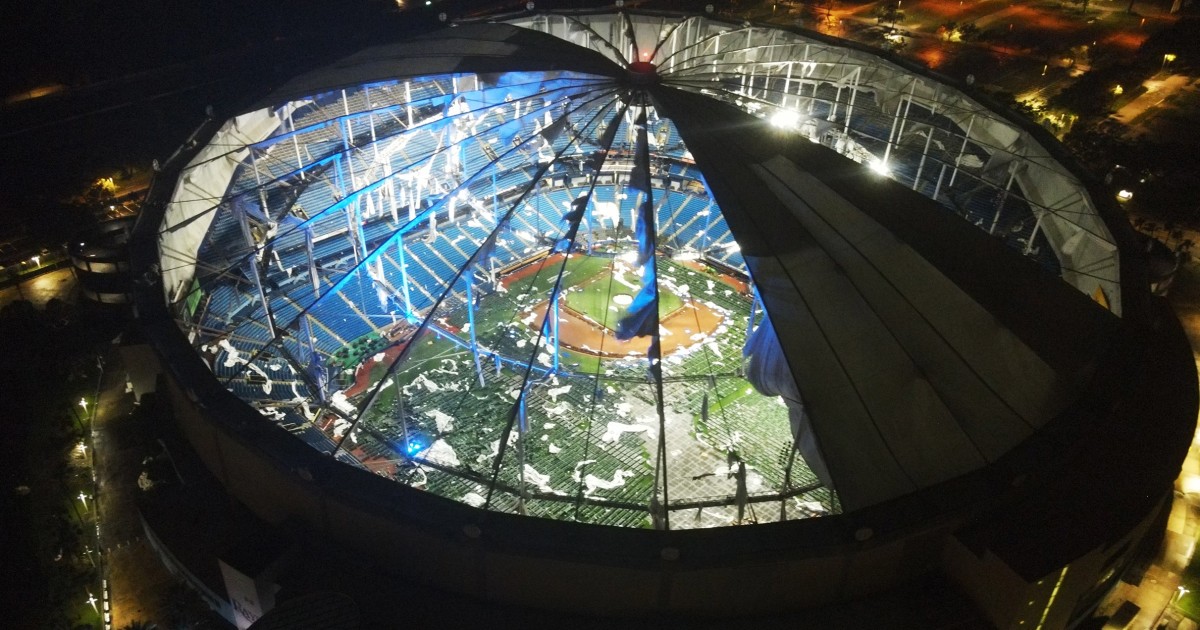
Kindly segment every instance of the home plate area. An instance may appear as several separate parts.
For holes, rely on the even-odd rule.
[[[559,303],[559,344],[578,353],[607,358],[645,356],[652,339],[648,336],[621,341],[615,335],[617,323],[624,315],[640,287],[638,274],[618,260],[614,265],[591,278],[566,290]],[[667,356],[715,334],[726,316],[704,302],[691,298],[686,284],[668,288],[666,278],[660,277],[659,311],[661,354]],[[535,305],[531,311],[538,315],[530,324],[535,327],[540,326],[550,302],[546,300]]]

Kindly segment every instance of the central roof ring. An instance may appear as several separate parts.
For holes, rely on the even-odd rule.
[[[631,86],[644,87],[656,84],[660,81],[656,65],[652,63],[644,61],[635,61],[628,64],[626,70],[626,79]]]

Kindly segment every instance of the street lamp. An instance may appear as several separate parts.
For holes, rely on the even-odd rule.
[[[77,498],[83,503],[85,510],[88,509],[87,500],[88,496],[86,495],[81,491],[78,496]]]
[[[93,594],[89,590],[88,594],[90,595],[86,601],[93,607],[94,611],[98,614],[99,612],[96,604],[99,600],[96,599]]]
[[[1176,60],[1176,54],[1168,53],[1164,55],[1162,64],[1160,68],[1160,72],[1165,71],[1165,66],[1170,63]]]
[[[35,269],[40,268],[40,256],[36,255],[31,257],[31,261],[35,264]]]
[[[84,409],[85,413],[86,413],[88,404],[86,400],[87,399],[81,398],[78,404]]]

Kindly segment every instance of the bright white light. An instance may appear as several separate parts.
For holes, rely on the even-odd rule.
[[[619,257],[620,260],[626,263],[632,264],[636,262],[638,257],[638,253],[632,250],[622,253]]]
[[[890,176],[890,169],[886,163],[883,160],[875,159],[870,162],[870,168],[877,173],[883,176]]]
[[[779,109],[771,116],[770,121],[773,126],[783,129],[796,129],[799,123],[800,117],[799,113],[793,110],[783,109]]]
[[[86,411],[88,404],[86,400],[86,399],[81,398],[81,399],[78,404]]]
[[[1117,193],[1117,198],[1121,201],[1127,201],[1133,198],[1133,192],[1123,189]]]

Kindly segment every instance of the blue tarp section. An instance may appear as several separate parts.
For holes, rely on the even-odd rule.
[[[642,286],[629,307],[626,315],[618,321],[616,334],[617,338],[623,340],[650,335],[657,337],[659,323],[658,310],[658,287],[654,256],[656,245],[655,219],[650,184],[645,110],[643,109],[636,120],[637,142],[634,155],[634,163],[628,186],[642,195],[637,217],[636,232],[638,244],[638,256],[635,264],[642,269]]]

